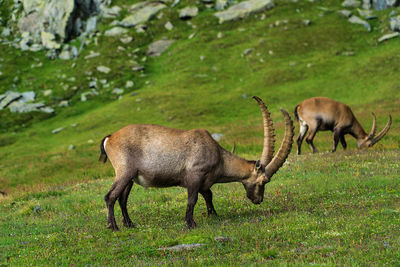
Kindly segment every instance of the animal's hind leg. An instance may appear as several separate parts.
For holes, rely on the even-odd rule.
[[[315,153],[317,152],[317,150],[314,145],[313,142],[313,140],[317,132],[318,128],[318,126],[310,126],[310,130],[306,139],[306,141],[310,146],[314,154]]]
[[[301,146],[305,136],[308,130],[308,125],[303,121],[299,121],[300,125],[299,135],[297,139],[297,154],[300,155],[301,153]]]
[[[127,207],[127,203],[128,197],[130,193],[131,189],[133,185],[133,181],[131,179],[130,181],[123,191],[121,195],[118,199],[121,210],[123,217],[123,225],[126,227],[132,228],[135,227],[128,214]]]
[[[128,185],[132,178],[132,176],[127,174],[119,175],[117,173],[117,175],[116,179],[108,193],[106,194],[104,198],[106,203],[106,206],[108,211],[107,216],[108,228],[112,229],[113,230],[119,230],[115,220],[114,211],[114,207],[116,200],[120,197],[124,190]]]
[[[200,191],[200,192],[205,200],[207,208],[208,213],[209,217],[211,215],[217,215],[217,214],[214,208],[212,201],[212,192],[209,188],[208,190]]]

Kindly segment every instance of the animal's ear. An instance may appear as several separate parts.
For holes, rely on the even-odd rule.
[[[260,160],[257,160],[255,165],[255,169],[258,171],[261,167],[261,165]]]

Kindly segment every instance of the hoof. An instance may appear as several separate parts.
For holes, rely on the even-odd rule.
[[[197,227],[196,223],[193,221],[189,223],[188,221],[187,225],[189,229],[193,229]]]
[[[116,224],[108,224],[107,228],[112,230],[113,231],[119,231],[119,229]]]
[[[123,221],[123,223],[124,227],[131,228],[136,228],[136,225],[131,221],[127,222]]]

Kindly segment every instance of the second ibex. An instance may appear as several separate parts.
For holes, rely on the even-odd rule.
[[[211,186],[216,183],[240,182],[244,185],[248,198],[255,204],[259,204],[263,201],[264,187],[283,164],[291,150],[293,134],[293,124],[287,112],[281,109],[285,119],[285,134],[283,143],[274,157],[274,132],[272,120],[269,112],[260,98],[254,97],[261,109],[264,123],[264,146],[260,161],[249,161],[241,158],[221,147],[211,136],[208,131],[200,129],[190,130],[180,130],[154,125],[129,125],[104,138],[100,145],[101,151],[100,160],[104,162],[109,158],[116,174],[115,180],[109,191],[105,196],[107,211],[108,227],[114,230],[118,230],[114,215],[114,205],[118,198],[123,217],[123,224],[127,227],[135,227],[129,217],[126,206],[129,193],[134,182],[145,187],[164,187],[179,186],[187,188],[188,198],[186,213],[186,222],[189,228],[197,227],[193,217],[193,210],[198,198],[199,192],[205,200],[209,216],[216,213],[212,201]]]

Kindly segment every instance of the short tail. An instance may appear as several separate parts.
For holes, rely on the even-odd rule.
[[[299,118],[297,110],[299,106],[300,105],[297,105],[294,110],[294,115],[297,121],[299,121]]]
[[[105,136],[102,140],[100,144],[100,149],[101,155],[100,153],[99,161],[105,163],[107,160],[107,156],[106,151],[104,145],[105,140],[111,136],[112,135],[109,135]]]

